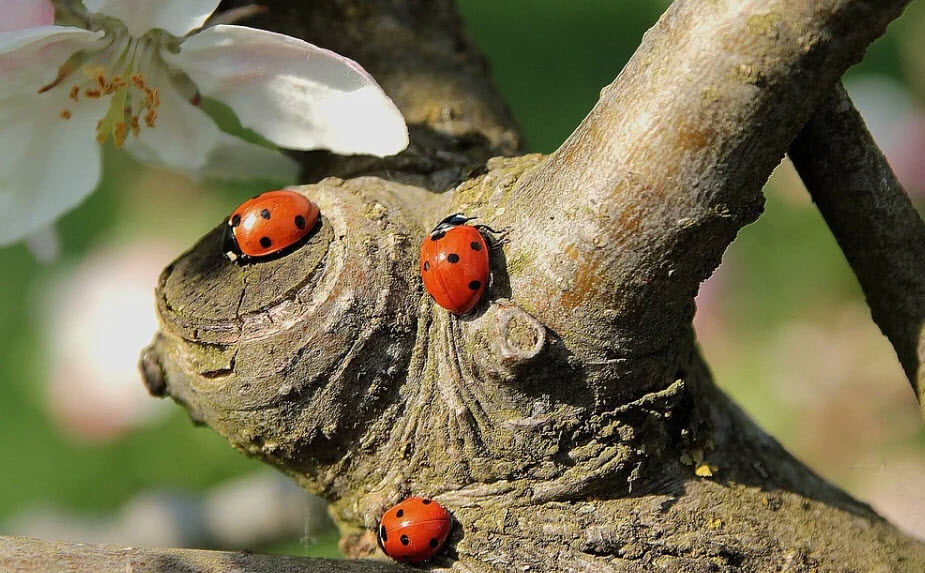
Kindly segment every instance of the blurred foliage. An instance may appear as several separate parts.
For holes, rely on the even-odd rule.
[[[106,176],[99,190],[58,224],[64,252],[50,268],[35,262],[22,244],[0,249],[0,446],[0,519],[39,502],[95,512],[112,511],[142,489],[172,487],[200,491],[222,480],[257,469],[261,464],[244,458],[210,430],[194,428],[179,407],[165,419],[107,443],[86,444],[64,435],[50,422],[43,402],[45,363],[37,293],[53,272],[72,266],[102,244],[147,237],[183,248],[220,221],[240,200],[268,187],[268,181],[236,184],[198,183],[165,172],[144,170],[111,148],[106,154]],[[845,305],[858,305],[864,298],[821,218],[803,194],[793,176],[783,176],[770,188],[767,211],[759,222],[745,229],[725,258],[717,296],[701,305],[711,314],[703,339],[707,357],[718,374],[718,379],[762,424],[805,459],[831,444],[813,442],[800,425],[814,415],[785,398],[789,387],[775,387],[774,365],[768,358],[776,336],[794,320],[831,322]],[[610,82],[668,3],[662,0],[505,0],[460,0],[460,7],[471,34],[488,56],[498,85],[534,151],[553,151],[592,107],[601,88]],[[925,57],[922,43],[925,11],[916,3],[850,74],[886,74],[914,90],[920,104],[925,100]],[[888,384],[890,400],[877,401],[874,419],[886,424],[915,405],[897,364],[887,365],[883,380],[860,380],[849,388],[875,394]],[[337,555],[334,536],[320,536],[315,543],[292,542],[268,549],[292,554]],[[820,472],[861,492],[847,467],[873,453],[856,452],[848,459],[834,460],[842,468],[820,467],[813,458],[806,461]],[[924,447],[925,437],[917,428],[887,434],[894,442],[874,442],[873,448]],[[867,324],[859,345],[879,345],[881,354],[891,352],[874,326]],[[796,381],[811,386],[813,379]]]

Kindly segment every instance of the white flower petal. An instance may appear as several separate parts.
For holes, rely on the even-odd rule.
[[[0,99],[19,93],[35,94],[37,90],[55,79],[59,68],[72,53],[100,45],[103,32],[93,32],[73,27],[43,26],[27,29],[0,33]]]
[[[212,177],[224,179],[255,178],[266,178],[290,182],[295,181],[299,168],[297,162],[277,151],[250,143],[221,131],[210,118],[199,107],[192,104],[174,87],[163,68],[150,71],[152,84],[159,88],[160,102],[155,128],[142,126],[138,137],[128,136],[124,146],[138,161],[181,170],[195,177]]]
[[[38,230],[26,237],[25,242],[28,249],[35,259],[39,262],[47,264],[53,262],[58,258],[60,251],[60,242],[58,234],[53,223]]]
[[[94,190],[98,183],[101,171],[99,146],[94,140],[94,128],[106,105],[99,102],[83,102],[83,108],[69,120],[63,120],[58,115],[67,94],[62,99],[57,93],[11,98],[0,101],[0,149],[5,150],[0,156],[0,245],[12,243],[40,230],[77,205]]]
[[[175,36],[181,37],[202,26],[219,4],[221,0],[82,0],[88,11],[113,17],[122,20],[131,36],[140,37],[153,28],[160,28]]]
[[[158,89],[160,101],[155,127],[142,126],[138,138],[129,135],[125,142],[125,148],[140,161],[152,163],[191,172],[195,172],[205,165],[209,154],[218,143],[221,132],[211,119],[200,109],[185,99],[175,87],[162,66],[153,66],[148,71],[148,84]]]
[[[275,180],[285,183],[292,183],[296,181],[300,168],[299,163],[281,152],[251,143],[222,132],[216,145],[210,152],[206,162],[199,170],[199,175],[223,179],[238,179],[259,178]]]
[[[54,5],[48,0],[1,0],[0,5],[0,32],[50,25],[54,23]]]
[[[177,55],[162,50],[162,57],[188,74],[204,94],[224,102],[233,109],[242,123],[280,146],[296,149],[326,148],[341,154],[371,154],[381,156],[396,154],[408,145],[407,128],[400,112],[370,76],[355,62],[329,51],[288,36],[239,26],[219,25],[207,29],[184,40]]]

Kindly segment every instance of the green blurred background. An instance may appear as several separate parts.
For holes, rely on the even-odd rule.
[[[261,464],[245,459],[209,429],[194,428],[179,407],[147,397],[133,366],[153,327],[152,291],[158,270],[224,217],[238,202],[276,182],[252,182],[231,185],[140,167],[121,153],[107,148],[104,183],[94,195],[59,222],[62,254],[53,264],[39,264],[21,244],[0,251],[0,534],[68,535],[48,522],[89,523],[99,529],[150,492],[164,492],[181,506],[206,498],[228,481],[263,470]],[[697,335],[718,380],[755,419],[813,469],[869,503],[907,531],[925,539],[925,438],[914,398],[888,343],[874,326],[850,269],[791,168],[785,161],[767,186],[767,208],[760,220],[743,231],[698,299]],[[593,105],[601,88],[616,75],[668,2],[648,0],[459,0],[471,34],[491,61],[496,80],[534,151],[553,151]],[[925,200],[925,5],[915,2],[847,76],[848,87],[920,211]],[[318,507],[306,501],[304,524],[261,538],[253,549],[308,555],[337,555],[335,535],[316,523]],[[223,545],[220,539],[193,535],[176,543]],[[116,319],[127,320],[131,335],[111,326]],[[96,351],[78,352],[82,344],[95,345]]]

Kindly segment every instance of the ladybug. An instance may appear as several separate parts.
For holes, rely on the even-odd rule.
[[[301,194],[286,190],[276,190],[263,193],[244,202],[236,208],[228,219],[225,234],[225,254],[229,259],[243,262],[283,254],[306,239],[315,226],[319,216],[319,210],[317,206]]]
[[[435,501],[420,497],[409,497],[385,512],[380,521],[378,529],[378,543],[383,552],[394,560],[409,563],[420,563],[433,557],[443,546],[451,529],[451,517],[448,511]]]
[[[498,233],[485,225],[471,226],[466,223],[474,218],[457,213],[442,220],[423,241],[420,252],[420,273],[425,287],[437,304],[455,314],[462,315],[472,310],[482,298],[490,278],[489,257],[489,243],[486,239],[486,231]]]

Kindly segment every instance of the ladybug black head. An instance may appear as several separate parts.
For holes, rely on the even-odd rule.
[[[444,232],[453,227],[465,224],[469,221],[474,219],[477,217],[468,217],[461,213],[455,213],[440,221],[431,232],[431,236],[440,232]]]
[[[242,257],[242,254],[235,238],[233,228],[230,224],[225,224],[222,239],[222,251],[229,260],[234,261],[240,261]]]

